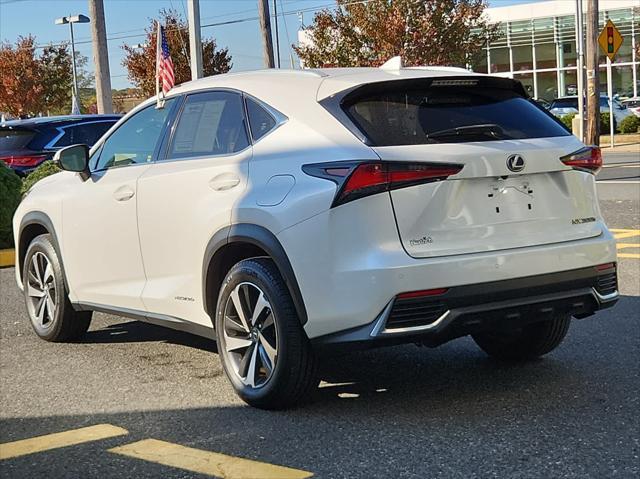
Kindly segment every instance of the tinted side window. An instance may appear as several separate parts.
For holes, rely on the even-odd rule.
[[[205,92],[188,96],[184,104],[169,151],[168,159],[179,159],[202,156],[231,154],[244,149],[249,145],[245,123],[241,96],[235,93],[227,92]]]
[[[270,113],[255,101],[250,98],[246,98],[247,109],[250,128],[254,141],[259,139],[275,127],[276,121]]]
[[[106,139],[94,170],[100,170],[108,168],[124,166],[134,164],[151,162],[157,144],[164,130],[167,119],[175,99],[170,99],[165,102],[165,107],[157,110],[154,104],[138,112],[131,117]]]
[[[91,146],[116,122],[112,121],[108,122],[103,122],[83,123],[64,128],[64,135],[55,143],[54,147],[62,147],[75,144],[85,144]]]

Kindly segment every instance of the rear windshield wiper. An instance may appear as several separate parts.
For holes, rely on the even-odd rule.
[[[506,139],[507,137],[502,127],[496,124],[481,124],[479,125],[471,125],[435,131],[426,135],[426,139],[432,139],[445,137],[488,135],[496,139]]]

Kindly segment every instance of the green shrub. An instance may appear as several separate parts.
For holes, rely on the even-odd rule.
[[[9,248],[13,247],[12,219],[15,211],[21,199],[21,195],[20,190],[22,182],[15,172],[8,167],[0,160],[0,249]]]
[[[602,135],[606,135],[610,134],[610,113],[608,112],[601,112],[600,115],[600,134]],[[617,126],[615,123],[615,118],[614,121],[614,132]]]
[[[44,178],[61,171],[61,169],[51,161],[45,161],[37,168],[33,171],[24,179],[21,192],[24,195],[35,183]]]
[[[571,113],[561,117],[560,119],[565,126],[570,130],[568,131],[572,131],[572,122],[576,115],[575,113]]]
[[[632,114],[621,121],[619,127],[621,133],[637,133],[640,128],[640,117],[636,116]]]

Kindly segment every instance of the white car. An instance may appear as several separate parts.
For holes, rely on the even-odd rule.
[[[600,215],[594,179],[602,161],[598,147],[586,147],[547,112],[528,98],[520,82],[449,68],[426,67],[387,69],[366,68],[295,71],[274,70],[222,75],[187,83],[173,89],[159,109],[151,98],[115,124],[91,150],[79,144],[60,151],[56,159],[65,171],[38,182],[21,202],[14,219],[17,283],[24,291],[29,317],[38,336],[49,341],[75,341],[87,331],[93,310],[139,319],[216,339],[222,364],[236,392],[249,404],[266,409],[293,406],[318,385],[316,366],[323,356],[337,351],[410,342],[433,346],[470,334],[489,356],[518,360],[542,356],[558,346],[567,332],[572,317],[583,318],[614,304],[618,297],[615,241]]]
[[[640,117],[640,97],[633,97],[622,101],[622,103],[627,109],[629,111],[635,115],[636,116]]]

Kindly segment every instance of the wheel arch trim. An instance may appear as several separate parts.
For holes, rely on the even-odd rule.
[[[60,246],[53,222],[49,216],[45,213],[40,211],[32,211],[25,214],[21,220],[16,245],[18,262],[16,270],[21,282],[23,270],[24,261],[28,245],[21,246],[24,231],[29,226],[34,225],[38,225],[44,228],[51,236],[51,240],[56,251],[59,257],[61,269],[63,274],[63,280],[66,288],[69,290],[69,285],[62,258]]]
[[[275,263],[290,293],[299,318],[302,325],[306,324],[308,318],[302,295],[294,271],[287,255],[281,243],[273,233],[264,227],[255,224],[241,223],[224,227],[216,232],[209,241],[204,254],[202,272],[202,286],[204,306],[206,313],[215,312],[217,297],[213,299],[207,285],[211,267],[217,254],[221,253],[225,246],[236,243],[246,243],[260,248],[266,252]]]

